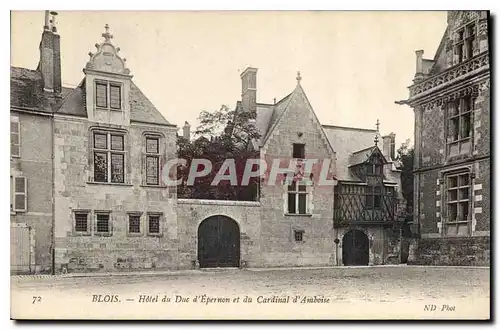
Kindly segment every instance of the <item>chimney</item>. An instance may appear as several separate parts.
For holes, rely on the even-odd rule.
[[[50,92],[61,93],[62,88],[61,69],[60,42],[60,37],[57,33],[55,18],[57,16],[57,12],[53,12],[45,11],[45,19],[44,28],[39,48],[40,50],[40,61],[37,69],[42,73],[44,84],[44,90]]]
[[[388,134],[390,135],[384,136],[382,137],[383,141],[382,150],[383,155],[389,160],[387,161],[391,161],[395,160],[395,134],[393,133]]]
[[[256,112],[256,91],[257,93],[256,84],[256,80],[257,68],[248,67],[241,73],[242,87],[242,102],[244,111],[251,111]]]
[[[190,141],[190,127],[191,127],[189,123],[186,120],[185,123],[183,127],[183,138],[187,140],[188,141]]]
[[[414,81],[419,81],[423,79],[424,78],[423,69],[423,57],[424,51],[422,50],[417,50],[416,52],[415,50],[416,56],[416,71]]]

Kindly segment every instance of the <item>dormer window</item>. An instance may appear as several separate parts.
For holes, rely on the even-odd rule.
[[[96,81],[96,107],[101,108],[115,110],[122,110],[121,84],[104,81]]]
[[[457,58],[458,64],[474,56],[474,47],[476,36],[476,24],[475,22],[462,27],[462,28],[456,31],[455,52],[456,56],[457,54]]]

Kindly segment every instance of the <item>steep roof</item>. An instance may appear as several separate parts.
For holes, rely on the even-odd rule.
[[[149,123],[163,125],[171,125],[156,108],[152,103],[133,82],[131,82],[129,99],[131,115],[131,121],[134,122]],[[85,86],[85,78],[64,100],[62,106],[57,111],[58,114],[65,114],[83,117],[87,117],[87,113],[85,103],[86,103]]]
[[[10,71],[10,101],[11,107],[23,108],[23,110],[50,113],[60,105],[62,101],[62,98],[56,97],[51,93],[45,92],[43,89],[43,78],[41,72],[24,68],[11,66]],[[63,96],[67,93],[67,89],[63,89]]]
[[[339,180],[352,181],[357,181],[358,179],[351,171],[349,167],[365,157],[367,150],[371,150],[374,145],[374,138],[377,131],[374,129],[368,129],[347,127],[327,125],[322,126],[331,145],[335,148],[336,154],[336,163],[337,177]]]
[[[264,139],[262,140],[261,145],[265,145],[266,142],[278,124],[281,118],[283,118],[292,100],[301,100],[302,103],[306,108],[312,115],[319,128],[321,134],[327,147],[333,156],[335,152],[323,129],[322,130],[321,125],[307,97],[307,96],[300,83],[300,79],[297,79],[298,83],[292,93],[288,95],[275,105],[275,110],[271,118],[270,126]]]
[[[366,162],[370,157],[374,151],[377,147],[376,146],[373,146],[357,151],[351,154],[348,162],[350,167],[351,166],[361,164]]]

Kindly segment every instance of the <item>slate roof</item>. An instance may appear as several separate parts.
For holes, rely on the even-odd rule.
[[[363,160],[366,155],[366,151],[374,148],[374,138],[377,131],[374,129],[368,129],[347,127],[327,125],[322,125],[325,133],[336,152],[336,172],[338,180],[351,181],[359,181],[359,180],[348,167]]]
[[[129,101],[131,113],[131,121],[134,122],[148,123],[173,126],[173,124],[170,124],[156,108],[152,103],[132,81],[130,87]],[[55,113],[86,117],[87,117],[86,107],[85,80],[83,80],[64,100],[62,106]]]
[[[355,152],[350,155],[348,163],[350,167],[351,166],[358,165],[363,163],[367,161],[370,157],[376,148],[374,144],[373,146]]]
[[[51,94],[43,91],[43,77],[39,71],[16,67],[10,67],[10,101],[11,107],[16,107],[39,112],[52,113],[54,108],[62,100],[53,98]]]
[[[287,101],[292,93],[290,93],[275,104],[257,103],[256,112],[255,126],[260,135],[260,139],[257,141],[251,141],[255,149],[256,149],[263,144],[270,132],[272,127],[276,122],[279,117],[286,107]],[[236,112],[243,111],[243,106],[241,101],[237,101],[235,109]]]

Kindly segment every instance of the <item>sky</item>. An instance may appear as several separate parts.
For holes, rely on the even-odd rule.
[[[290,93],[295,88],[297,71],[301,71],[301,83],[313,108],[322,124],[368,128],[375,128],[376,120],[380,120],[381,134],[395,133],[397,146],[407,139],[413,140],[414,118],[412,108],[395,104],[396,100],[406,99],[415,71],[415,50],[424,49],[424,58],[433,58],[446,26],[446,11],[369,12],[297,11],[195,12],[147,11],[60,11],[56,22],[61,41],[63,86],[75,86],[85,77],[82,70],[89,58],[89,51],[95,52],[95,44],[101,42],[105,24],[109,24],[114,44],[121,49],[120,55],[125,57],[134,81],[168,121],[181,127],[186,120],[195,128],[200,110],[217,110],[224,104],[233,108],[241,96],[240,72],[247,66],[257,67],[257,102],[272,103],[274,97],[278,100]],[[44,23],[44,11],[13,11],[11,15],[11,66],[36,69],[39,59],[39,43]]]

